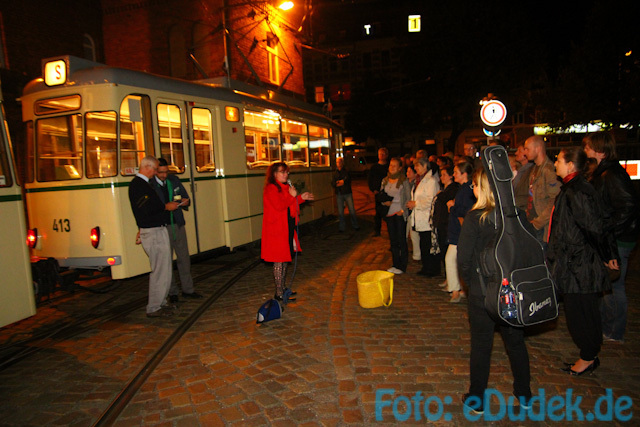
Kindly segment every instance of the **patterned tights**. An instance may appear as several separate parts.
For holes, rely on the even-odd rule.
[[[283,262],[281,263],[274,263],[274,268],[275,290],[275,295],[281,297],[283,294],[285,288],[286,276],[287,269],[288,263]]]

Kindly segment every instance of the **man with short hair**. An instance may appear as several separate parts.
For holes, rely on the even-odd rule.
[[[346,203],[351,219],[352,230],[359,230],[359,228],[353,201],[351,185],[351,178],[349,173],[344,166],[344,158],[339,157],[335,159],[337,168],[333,175],[332,181],[332,185],[335,189],[336,193],[337,203],[339,218],[339,231],[344,233],[346,226],[344,211],[344,206]]]
[[[611,293],[605,293],[601,307],[603,337],[605,341],[624,342],[624,334],[626,329],[628,304],[625,288],[625,277],[627,272],[629,257],[637,242],[640,231],[640,202],[634,186],[628,174],[618,161],[615,146],[615,140],[612,134],[608,132],[598,132],[587,135],[583,141],[584,150],[589,158],[595,159],[597,165],[590,177],[590,181],[603,200],[610,220],[608,226],[609,230],[615,239],[619,257],[619,266],[620,276],[611,283],[612,289]]]
[[[169,212],[177,210],[179,203],[172,201],[164,204],[154,189],[155,185],[151,180],[155,177],[158,165],[157,159],[152,156],[146,156],[141,160],[139,171],[130,183],[128,193],[131,207],[139,229],[140,240],[143,248],[149,257],[151,270],[149,278],[149,295],[146,309],[147,317],[162,317],[174,315],[173,309],[165,304],[171,281],[171,266],[172,262],[171,249],[167,227],[170,221]]]
[[[190,269],[190,258],[187,237],[185,227],[185,221],[182,209],[186,210],[190,204],[189,196],[186,190],[177,176],[169,173],[168,163],[165,158],[160,158],[155,179],[157,192],[163,202],[175,201],[179,203],[180,208],[170,213],[170,224],[168,228],[172,252],[176,253],[176,262],[179,274],[183,297],[188,298],[197,299],[202,298],[202,295],[194,291],[194,287]],[[170,302],[174,303],[179,301],[179,290],[176,281],[175,275],[172,270],[171,286],[169,292],[169,298]]]
[[[463,145],[463,155],[471,158],[474,159],[478,156],[477,155],[478,150],[476,146],[473,142],[465,142]]]
[[[528,160],[525,154],[525,144],[521,142],[517,145],[517,148],[514,154],[515,160],[519,165],[517,168],[518,173],[516,174],[513,183],[515,187],[519,181],[519,176],[521,176],[533,166],[533,163]]]
[[[528,219],[537,231],[537,239],[542,243],[544,248],[546,249],[548,227],[551,213],[556,196],[560,193],[560,184],[557,178],[553,162],[547,157],[544,139],[540,136],[535,135],[528,138],[525,142],[525,146],[524,151],[526,158],[534,163],[527,177],[528,191],[527,204],[525,209]]]
[[[378,163],[373,165],[369,172],[368,181],[369,190],[374,194],[374,200],[376,195],[380,192],[382,180],[387,176],[389,164],[388,163],[388,152],[387,148],[383,147],[378,150]],[[382,223],[382,219],[377,210],[374,217],[374,236],[380,236]]]

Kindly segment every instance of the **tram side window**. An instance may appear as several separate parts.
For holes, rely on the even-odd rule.
[[[287,119],[282,119],[283,139],[283,156],[288,165],[292,167],[301,166],[306,166],[307,164],[308,141],[307,134],[307,124]]]
[[[330,148],[329,129],[312,125],[309,125],[309,131],[310,139],[309,143],[310,157],[310,162],[311,166],[330,166],[330,159],[329,154]]]
[[[180,109],[176,105],[164,104],[157,104],[158,122],[158,127],[160,134],[161,157],[165,158],[168,162],[170,171],[176,173],[181,173],[185,171],[184,146],[182,136],[182,126]]]
[[[85,142],[86,162],[86,174],[87,178],[110,177],[117,175],[117,152],[116,123],[116,113],[111,111],[104,112],[89,112],[85,114],[86,134]]]
[[[211,113],[208,109],[200,108],[193,108],[191,111],[192,115],[193,131],[193,136],[196,164],[196,168],[198,172],[211,172],[215,171],[214,147],[212,132],[212,118]]]
[[[80,179],[82,175],[82,114],[71,115],[40,119],[36,123],[36,167],[38,182],[76,179]]]
[[[151,104],[148,96],[138,95],[130,95],[124,98],[120,108],[120,153],[121,171],[122,175],[135,175],[138,171],[141,160],[148,154],[152,154],[153,144],[150,143],[152,133],[151,112]]]
[[[245,144],[247,163],[248,168],[268,167],[271,163],[281,161],[280,152],[281,148],[280,137],[280,117],[277,113],[244,111],[245,127]]]
[[[6,150],[7,145],[4,140],[3,132],[0,132],[0,187],[7,187],[12,186],[13,182],[9,167],[9,158],[8,154]]]

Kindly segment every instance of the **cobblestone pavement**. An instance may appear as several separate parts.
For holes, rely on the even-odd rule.
[[[418,393],[430,399],[429,411],[441,424],[462,425],[473,424],[463,415],[459,397],[468,387],[469,330],[465,302],[448,304],[448,296],[436,285],[444,278],[426,279],[416,275],[420,263],[411,262],[408,273],[395,277],[393,304],[388,308],[362,309],[358,303],[356,276],[365,271],[389,268],[391,259],[384,227],[382,237],[371,237],[371,203],[360,181],[355,187],[362,230],[339,233],[335,222],[305,230],[301,242],[304,253],[298,258],[294,284],[299,300],[287,307],[282,319],[256,326],[256,309],[274,293],[270,266],[259,265],[218,299],[182,338],[162,362],[120,416],[116,425],[172,425],[177,426],[256,425],[363,425],[400,423],[393,416],[393,399],[399,416],[407,414],[406,424],[425,424],[424,407],[408,400]],[[200,302],[180,302],[180,317],[168,319],[146,319],[143,307],[119,319],[105,322],[71,339],[52,342],[51,347],[0,372],[0,425],[91,425],[174,329]],[[530,355],[534,394],[543,389],[547,399],[571,391],[582,398],[581,411],[588,418],[597,399],[611,389],[614,399],[627,395],[633,400],[631,424],[637,425],[640,377],[639,338],[640,330],[639,304],[640,266],[636,250],[628,277],[630,312],[626,344],[605,343],[600,356],[603,365],[591,376],[571,377],[560,371],[562,362],[578,359],[578,352],[567,331],[562,312],[558,320],[528,331],[527,344]],[[7,342],[17,333],[25,335],[63,318],[68,307],[105,304],[114,296],[80,293],[63,302],[41,308],[35,317],[0,330],[0,342]],[[489,386],[509,397],[512,379],[502,341],[496,333]],[[242,268],[242,263],[206,281],[197,289],[208,295]],[[145,277],[123,283],[130,288],[119,294],[122,301],[145,295]],[[394,390],[383,398],[391,404],[381,410],[382,421],[376,421],[376,392],[383,389]],[[556,423],[546,414],[544,421],[517,421],[517,425],[570,425],[566,414]],[[473,425],[514,425],[514,421],[480,421]],[[444,402],[439,415],[436,397]],[[195,274],[206,267],[194,265]],[[494,413],[499,409],[495,399]]]

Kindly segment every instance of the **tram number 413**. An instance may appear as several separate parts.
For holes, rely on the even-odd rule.
[[[53,224],[53,231],[60,232],[70,232],[70,223],[69,219],[54,219]]]

